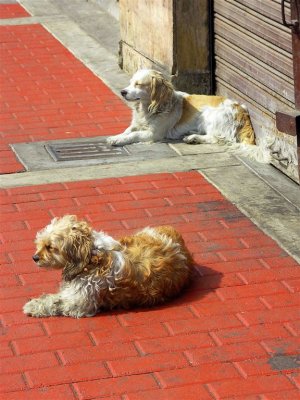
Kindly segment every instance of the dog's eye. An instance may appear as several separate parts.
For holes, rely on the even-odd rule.
[[[53,249],[53,247],[51,245],[47,245],[45,246],[47,251],[52,251]]]

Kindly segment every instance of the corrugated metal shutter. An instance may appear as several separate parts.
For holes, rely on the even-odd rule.
[[[249,109],[252,121],[258,141],[269,132],[278,136],[275,123],[275,111],[291,112],[295,110],[293,70],[292,35],[290,30],[282,25],[281,0],[214,0],[215,61],[216,67],[215,73],[217,94],[222,94],[246,103]],[[289,2],[286,2],[286,16],[290,18]],[[283,139],[287,141],[292,139],[287,137]]]

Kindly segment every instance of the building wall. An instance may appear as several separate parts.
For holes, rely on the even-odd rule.
[[[294,71],[294,60],[293,35],[291,29],[283,25],[280,1],[266,0],[214,0],[214,28],[216,93],[239,101],[247,105],[258,143],[265,142],[268,135],[274,142],[272,147],[273,153],[273,164],[297,182],[299,182],[299,170],[297,136],[295,129],[287,132],[286,128],[287,124],[278,123],[278,113],[290,115],[293,122],[297,114],[295,100],[295,87],[296,77]],[[286,2],[285,10],[287,21],[291,20],[291,14],[290,3]]]
[[[121,41],[120,42],[120,66],[131,74],[140,68],[152,68],[164,71],[171,75],[176,88],[190,93],[213,94],[220,94],[245,103],[248,107],[258,144],[264,143],[267,136],[273,137],[274,142],[272,163],[300,184],[300,134],[299,130],[300,76],[299,60],[300,38],[300,31],[282,23],[281,0],[119,0]],[[285,3],[285,9],[287,21],[299,20],[300,0],[292,0]]]
[[[120,0],[120,28],[121,32],[120,53],[120,66],[130,74],[143,67],[148,67],[162,70],[171,75],[175,84],[179,89],[197,93],[209,93],[211,89],[210,84],[211,76],[210,72],[209,47],[208,0],[191,0],[187,1],[173,0]]]

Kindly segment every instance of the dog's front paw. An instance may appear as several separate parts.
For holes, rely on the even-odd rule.
[[[23,310],[25,314],[30,315],[34,317],[45,317],[57,315],[61,315],[61,302],[59,296],[54,294],[45,294],[40,297],[31,300],[24,305]]]
[[[106,140],[107,144],[111,145],[112,146],[122,146],[127,143],[124,142],[126,142],[122,136],[118,135],[116,136],[112,136],[107,138]]]
[[[200,135],[194,134],[187,136],[183,138],[183,142],[187,143],[188,144],[197,144],[201,143],[199,136]]]
[[[45,316],[41,311],[41,303],[40,299],[36,298],[29,301],[23,306],[23,312],[27,315],[35,317],[41,317]]]

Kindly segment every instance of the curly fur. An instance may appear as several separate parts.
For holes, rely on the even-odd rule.
[[[23,309],[25,314],[37,317],[43,317],[55,315],[62,315],[74,317],[86,317],[94,315],[101,310],[110,309],[117,307],[130,308],[136,306],[150,306],[164,302],[179,294],[182,289],[187,285],[191,277],[193,261],[180,234],[173,228],[169,226],[153,228],[146,228],[132,236],[124,237],[117,241],[102,232],[96,232],[84,221],[78,221],[76,217],[67,215],[59,219],[53,219],[49,225],[37,234],[36,241],[37,250],[33,258],[40,267],[62,268],[62,283],[58,293],[43,295],[26,303]]]

